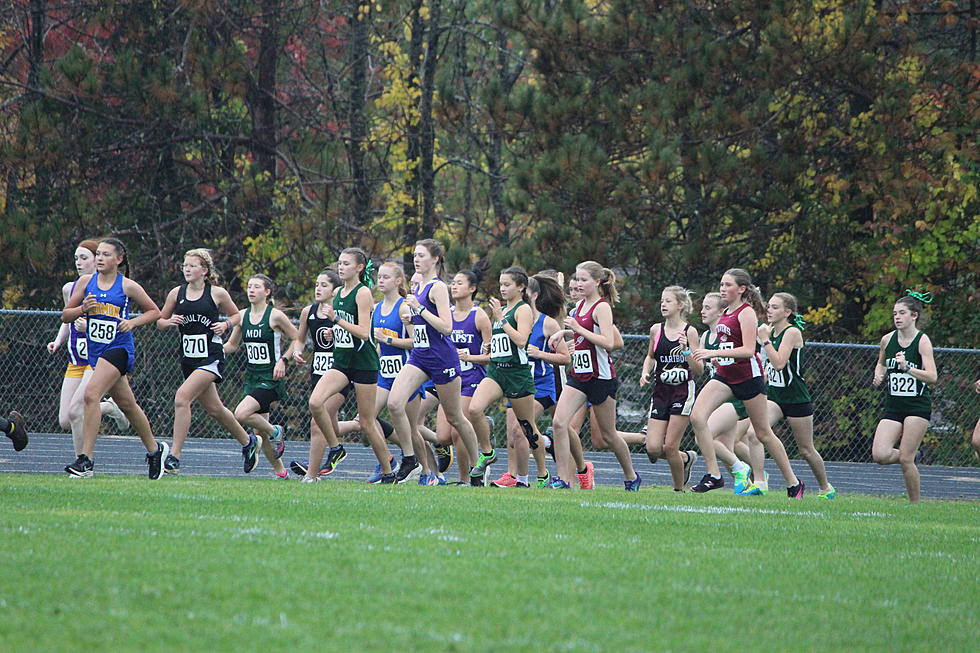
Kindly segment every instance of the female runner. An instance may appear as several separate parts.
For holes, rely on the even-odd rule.
[[[938,379],[931,340],[919,327],[920,320],[924,322],[924,303],[931,302],[931,294],[908,291],[908,295],[899,299],[893,307],[893,322],[896,329],[881,338],[879,358],[874,371],[873,383],[876,387],[886,382],[886,393],[883,416],[879,422],[874,436],[872,454],[875,462],[882,465],[901,464],[909,500],[914,503],[920,500],[920,477],[916,462],[916,455],[931,418],[931,385]]]
[[[699,493],[723,487],[724,483],[718,465],[708,419],[715,410],[732,397],[743,401],[758,438],[770,453],[783,474],[788,486],[787,493],[790,498],[803,498],[804,484],[795,476],[783,445],[769,428],[761,364],[756,349],[758,326],[757,310],[761,309],[761,297],[746,271],[739,269],[730,269],[722,277],[719,290],[727,307],[715,327],[720,349],[700,348],[694,352],[695,359],[701,361],[712,359],[716,369],[715,376],[707,382],[695,403],[691,420],[707,471],[699,483],[691,489]],[[753,304],[758,304],[758,308],[753,311]]]
[[[222,336],[240,321],[239,310],[226,290],[216,285],[217,275],[211,253],[205,249],[191,249],[185,253],[182,268],[185,283],[172,289],[168,295],[156,324],[160,330],[177,325],[181,338],[181,370],[185,380],[176,392],[174,402],[175,409],[171,450],[164,463],[166,473],[178,474],[180,470],[180,457],[191,423],[191,405],[195,400],[242,445],[245,473],[251,472],[257,463],[256,444],[231,412],[222,402],[217,390],[217,384],[223,380],[223,368],[224,354]],[[220,321],[220,314],[230,316],[228,321]]]
[[[159,309],[141,286],[119,272],[119,266],[125,264],[128,272],[128,260],[124,244],[114,237],[100,241],[96,251],[96,273],[80,277],[62,314],[63,323],[72,323],[84,315],[87,319],[87,358],[94,371],[84,392],[83,445],[75,461],[64,468],[69,476],[82,478],[94,475],[93,454],[102,415],[100,404],[104,394],[109,393],[130,421],[147,451],[148,477],[156,481],[163,475],[163,462],[169,452],[169,445],[155,439],[146,416],[136,400],[128,379],[136,361],[132,329],[153,322],[159,317]],[[139,317],[129,319],[129,305],[131,300],[144,311]]]

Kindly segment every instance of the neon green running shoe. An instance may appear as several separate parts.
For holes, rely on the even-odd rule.
[[[743,494],[747,488],[751,485],[749,478],[750,469],[742,471],[733,471],[732,473],[734,480],[733,493],[737,495]]]
[[[829,489],[825,492],[818,492],[816,497],[824,499],[831,500],[835,499],[837,495],[836,490],[832,485],[828,484]]]
[[[497,461],[497,455],[495,450],[492,450],[490,454],[480,453],[479,457],[476,463],[470,471],[470,478],[475,478],[483,477],[488,467]]]
[[[546,471],[546,475],[543,477],[537,477],[537,487],[543,489],[548,488],[551,478],[550,472]]]

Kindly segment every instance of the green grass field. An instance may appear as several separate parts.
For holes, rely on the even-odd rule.
[[[0,475],[0,651],[95,650],[237,651],[301,649],[355,651],[650,651],[975,650],[980,632],[978,504],[845,496],[832,503],[810,498],[795,503],[777,492],[754,500],[723,494],[677,496],[662,487],[631,494],[608,488],[590,492],[370,486],[339,481],[308,485],[247,479],[169,478],[154,484],[143,478],[102,476],[82,481],[47,475]]]

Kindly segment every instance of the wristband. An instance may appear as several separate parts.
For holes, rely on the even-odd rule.
[[[283,363],[288,363],[289,359],[289,357],[284,355],[280,357],[280,361],[285,362]]]
[[[420,315],[427,310],[428,310],[426,306],[424,304],[420,304],[420,306],[418,310],[419,314]]]
[[[764,347],[772,344],[770,340],[767,340],[762,343],[762,347]]]
[[[392,337],[391,336],[387,336],[386,339],[386,343],[389,345],[391,345],[393,341]]]

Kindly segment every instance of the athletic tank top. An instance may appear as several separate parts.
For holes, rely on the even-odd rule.
[[[520,301],[504,314],[503,319],[493,323],[491,339],[490,358],[492,363],[503,368],[508,368],[528,365],[529,361],[527,356],[526,347],[518,347],[504,329],[504,323],[509,324],[512,328],[517,329],[516,311],[522,306],[527,305],[525,301]]]
[[[929,385],[920,381],[908,373],[899,370],[895,357],[899,351],[903,351],[909,368],[922,369],[922,358],[918,348],[923,332],[919,331],[908,346],[903,348],[899,343],[899,333],[895,330],[885,347],[885,361],[887,373],[886,386],[885,412],[907,413],[931,413],[931,389]]]
[[[321,303],[315,302],[310,305],[307,317],[307,330],[313,346],[313,357],[311,365],[311,375],[315,377],[321,376],[333,367],[334,357],[334,343],[332,338],[333,330],[329,320],[317,316]]]
[[[457,350],[465,350],[471,355],[481,355],[483,340],[482,334],[476,325],[477,306],[474,306],[462,320],[457,321],[455,317],[455,308],[453,312],[453,329],[450,339]],[[461,360],[460,365],[461,372],[460,376],[463,386],[477,384],[486,376],[485,366]]]
[[[413,311],[413,343],[414,351],[428,359],[434,359],[445,362],[447,366],[459,359],[454,343],[426,321],[419,312]],[[417,290],[414,294],[419,303],[432,313],[437,314],[436,306],[429,296],[432,286],[439,279],[436,278]]]
[[[275,364],[281,356],[281,335],[271,327],[270,320],[273,307],[268,304],[258,324],[253,324],[251,308],[245,309],[241,325],[243,337],[242,339],[247,358],[246,371],[254,377],[267,380],[272,380]]]
[[[741,383],[762,375],[761,363],[758,354],[754,353],[750,358],[738,358],[723,357],[713,359],[715,367],[715,373],[718,378],[730,384]],[[719,350],[740,348],[743,344],[741,328],[739,322],[739,315],[743,310],[752,308],[749,304],[743,304],[731,313],[723,313],[718,322],[716,329]]]
[[[719,342],[716,335],[715,340],[710,339],[713,334],[710,328],[704,333],[703,344],[705,349],[714,350],[719,350]],[[709,374],[709,378],[714,377],[716,371],[715,362],[717,358],[704,360],[706,370]],[[743,401],[733,398],[727,402],[736,407],[736,411],[744,414],[745,409]]]
[[[76,328],[73,321],[69,325],[69,334],[67,352],[69,365],[86,366],[89,364],[87,351],[87,340],[85,334]],[[77,279],[72,285],[69,296],[73,293],[77,283]]]
[[[656,364],[654,383],[674,386],[686,383],[691,379],[690,371],[686,355],[681,352],[685,349],[679,344],[679,339],[670,340],[665,333],[665,325],[662,324],[658,332],[654,346],[654,357]],[[691,325],[685,324],[683,328],[685,333]]]
[[[339,325],[334,325],[334,366],[342,369],[379,370],[379,358],[372,334],[369,340],[360,339]],[[345,297],[343,288],[333,297],[333,306],[339,319],[343,319],[353,324],[358,324],[359,313],[356,300],[356,295],[364,284],[358,283]]]
[[[785,367],[781,370],[776,370],[768,359],[765,363],[768,380],[768,399],[780,404],[792,404],[807,403],[812,401],[808,387],[803,377],[802,362],[802,347],[792,351]],[[779,335],[771,334],[771,345],[778,351],[781,341],[790,328],[797,328],[788,325]]]
[[[209,328],[219,320],[219,310],[213,299],[211,285],[206,282],[201,297],[195,300],[189,300],[186,296],[188,284],[181,285],[178,291],[177,302],[173,312],[184,317],[184,322],[177,327],[181,336],[181,363],[200,367],[223,359],[223,340]]]
[[[122,348],[134,354],[133,335],[131,331],[123,333],[118,331],[118,324],[121,319],[129,319],[128,305],[129,299],[123,290],[123,275],[119,272],[109,290],[101,290],[98,286],[98,273],[92,275],[86,287],[85,295],[93,294],[98,302],[87,314],[87,351],[89,364],[94,368],[98,360],[104,352],[110,349]]]
[[[542,351],[548,353],[552,353],[548,345],[543,328],[544,323],[547,316],[540,312],[533,326],[529,340],[529,344],[537,347]],[[538,359],[531,360],[536,386],[540,378],[542,382],[546,379],[553,384],[554,371],[553,365],[542,360]]]
[[[578,382],[585,382],[595,379],[607,380],[616,377],[608,351],[591,343],[584,336],[576,334],[572,359],[572,375]],[[576,307],[574,317],[578,324],[588,331],[595,333],[601,333],[598,324],[594,321],[593,316],[596,307],[608,300],[601,298],[586,311],[584,306],[585,300],[581,300]]]
[[[408,337],[407,329],[400,317],[400,310],[405,298],[399,298],[389,313],[383,314],[383,301],[376,304],[372,315],[373,328],[381,329],[386,337],[399,338],[404,338]],[[379,342],[380,351],[379,364],[379,376],[388,379],[394,379],[401,370],[409,355],[409,350],[402,349],[386,343],[383,338]]]

